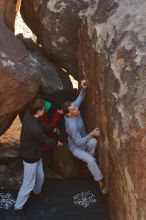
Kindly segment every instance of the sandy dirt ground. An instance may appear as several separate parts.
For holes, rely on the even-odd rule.
[[[19,139],[20,135],[21,125],[19,118],[20,117],[17,117],[11,126],[0,138],[0,146],[6,144],[4,145],[8,145],[8,144],[12,146],[17,145],[15,144],[19,144]]]

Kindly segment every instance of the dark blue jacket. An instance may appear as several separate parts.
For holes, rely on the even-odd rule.
[[[42,156],[42,152],[43,152],[42,146],[43,144],[47,144],[51,146],[55,146],[57,145],[57,141],[53,139],[47,137],[45,133],[51,131],[52,131],[53,127],[51,125],[47,125],[40,120],[36,118],[28,111],[25,115],[23,119],[22,126],[20,141],[20,153],[24,161],[31,163],[37,162]]]

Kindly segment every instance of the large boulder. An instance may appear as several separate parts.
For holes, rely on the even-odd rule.
[[[53,90],[62,89],[63,87],[62,81],[60,79],[57,75],[56,69],[51,71],[49,77],[45,76],[47,71],[50,68],[48,63],[48,68],[44,63],[42,64],[34,55],[27,51],[23,44],[9,31],[5,24],[1,23],[0,26],[0,86],[0,101],[1,105],[0,112],[0,135],[7,129],[14,119],[18,112],[22,110],[25,105],[31,101],[33,97],[37,94],[40,88],[41,84],[52,91]]]
[[[80,63],[80,78],[84,75],[88,79],[89,85],[87,98],[85,107],[85,111],[89,131],[96,126],[99,126],[101,133],[99,148],[100,156],[100,163],[104,173],[105,179],[110,191],[108,202],[111,218],[117,220],[146,220],[146,211],[145,207],[146,201],[146,187],[145,180],[146,174],[145,170],[146,164],[146,140],[145,136],[146,130],[146,62],[146,15],[145,11],[146,5],[146,0],[135,1],[125,0],[104,0],[96,0],[94,4],[89,7],[84,21],[80,30],[79,65]]]
[[[48,57],[52,59],[56,64],[65,69],[70,73],[77,77],[78,69],[77,53],[78,43],[78,30],[80,26],[81,21],[84,16],[83,10],[86,9],[93,0],[87,0],[89,1],[83,0],[78,1],[70,0],[71,1],[65,0],[62,1],[58,0],[48,0],[44,1],[40,0],[22,0],[21,10],[21,14],[25,22],[36,35],[39,43],[41,43]]]
[[[0,86],[0,95],[1,93],[0,100],[1,105],[0,114],[0,135],[4,132],[11,123],[19,110],[28,102],[32,99],[37,92],[39,88],[40,84],[40,76],[41,72],[39,68],[37,68],[37,62],[32,58],[23,45],[19,40],[17,40],[4,24],[1,23],[0,26]]]
[[[34,58],[40,63],[42,71],[41,76],[41,82],[42,80],[41,87],[42,93],[45,95],[49,94],[58,90],[67,89],[72,89],[73,87],[70,79],[66,72],[62,69],[58,68],[54,63],[49,60],[48,60],[41,47],[40,47],[30,38],[24,38],[22,34],[18,34],[16,38],[20,39],[26,48],[30,53],[33,58]]]
[[[0,21],[2,21],[7,25],[10,30],[14,31],[14,24],[16,15],[19,9],[19,8],[21,1],[22,0],[1,0],[0,3]]]

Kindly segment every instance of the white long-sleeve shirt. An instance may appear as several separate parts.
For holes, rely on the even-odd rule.
[[[77,147],[79,148],[85,145],[92,137],[92,136],[86,133],[84,124],[83,119],[80,113],[79,115],[73,118],[71,118],[67,116],[64,117],[65,121],[65,129],[68,135],[68,145],[70,150],[72,151]],[[75,101],[73,103],[75,106],[79,108],[81,104],[85,97],[86,93],[84,90],[81,90],[80,94],[79,95]]]

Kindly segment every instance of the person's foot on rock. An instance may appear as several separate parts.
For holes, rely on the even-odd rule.
[[[108,188],[103,184],[102,186],[99,186],[100,190],[103,195],[107,196],[109,192]]]
[[[107,196],[109,192],[108,188],[107,188],[102,180],[98,182],[98,185],[101,192],[104,196]]]

